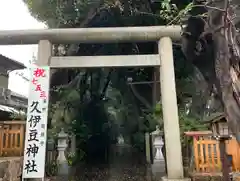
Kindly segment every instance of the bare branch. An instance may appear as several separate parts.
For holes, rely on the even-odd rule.
[[[151,105],[145,98],[140,95],[133,85],[130,84],[130,87],[133,93],[136,97],[147,109],[152,110],[152,106]]]

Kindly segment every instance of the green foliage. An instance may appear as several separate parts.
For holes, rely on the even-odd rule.
[[[168,25],[177,24],[181,24],[182,21],[192,9],[193,7],[193,3],[190,3],[186,5],[183,9],[179,10],[179,9],[176,4],[172,3],[171,4],[171,0],[163,0],[161,4],[160,16],[166,21]]]
[[[161,4],[160,16],[168,22],[169,22],[174,19],[177,15],[178,11],[179,11],[176,5],[176,4],[171,3],[171,0],[163,0]]]
[[[46,174],[48,177],[55,176],[57,175],[58,171],[58,165],[57,161],[53,161],[45,165]]]
[[[75,1],[73,4],[73,1],[69,1],[49,0],[41,0],[37,1],[33,0],[24,0],[24,1],[27,5],[32,15],[37,19],[41,21],[46,23],[49,27],[58,27],[64,25],[70,26],[78,22],[84,12],[88,10],[88,7],[86,10],[86,8],[88,4],[83,2],[88,2],[83,0],[79,1]]]
[[[181,140],[182,144],[186,144],[184,138],[185,138],[184,136],[184,132],[191,131],[196,131],[207,130],[207,128],[206,124],[202,124],[204,123],[196,117],[191,116],[186,114],[185,111],[179,111],[179,122],[180,128]]]
[[[72,1],[56,0],[22,0],[24,1],[33,17],[34,17],[38,20],[45,23],[49,27],[53,28],[60,27],[74,27],[79,24],[87,18],[89,12],[95,8],[93,14],[97,10],[106,7],[110,7],[115,5],[115,1],[113,0],[102,0],[98,1],[92,0],[76,0]]]
[[[85,154],[83,151],[81,153],[77,155],[76,153],[71,152],[67,153],[66,157],[68,162],[68,165],[71,166],[75,165],[76,163],[82,160]]]
[[[143,152],[145,149],[145,147],[143,146],[145,143],[145,134],[144,136],[143,132],[136,132],[133,136],[133,143],[135,144],[131,145],[138,150]]]
[[[183,111],[180,111],[179,114],[179,119],[180,123],[181,133],[182,134],[185,132],[189,131],[193,131],[206,130],[206,125],[201,122],[201,121],[194,117],[192,117],[188,115]]]

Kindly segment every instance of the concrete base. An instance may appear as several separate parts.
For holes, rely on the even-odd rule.
[[[168,176],[165,176],[160,179],[163,181],[191,181],[191,179],[190,178],[186,178],[172,179],[166,177]]]
[[[165,174],[166,176],[165,165],[164,161],[162,162],[155,162],[155,163],[151,165],[151,170],[153,175],[157,180],[161,179]]]

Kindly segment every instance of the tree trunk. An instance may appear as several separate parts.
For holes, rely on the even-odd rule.
[[[188,59],[201,71],[209,85],[209,87],[216,86],[217,92],[225,112],[226,118],[232,131],[240,143],[240,101],[239,97],[240,93],[239,68],[239,62],[240,58],[239,47],[237,40],[237,32],[232,20],[233,13],[231,13],[237,9],[232,9],[234,4],[230,4],[230,0],[218,0],[220,1],[208,2],[208,6],[204,5],[208,13],[208,17],[206,21],[202,20],[202,18],[189,18],[187,26],[183,34],[183,51]],[[239,4],[239,2],[235,1],[234,2]]]

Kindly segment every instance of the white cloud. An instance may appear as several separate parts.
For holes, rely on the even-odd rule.
[[[29,29],[41,29],[46,28],[44,24],[39,22],[32,17],[28,11],[27,7],[26,7],[22,1],[23,0],[0,0],[0,30],[6,30]],[[29,62],[32,58],[33,55],[36,55],[37,51],[37,46],[35,45],[19,45],[15,46],[0,46],[0,54],[2,54],[17,61],[21,62],[28,66]],[[10,72],[9,84],[9,88],[14,91],[21,94],[26,95],[28,95],[28,82],[27,82],[13,72],[11,74]],[[25,75],[29,75],[27,71],[24,71]]]

